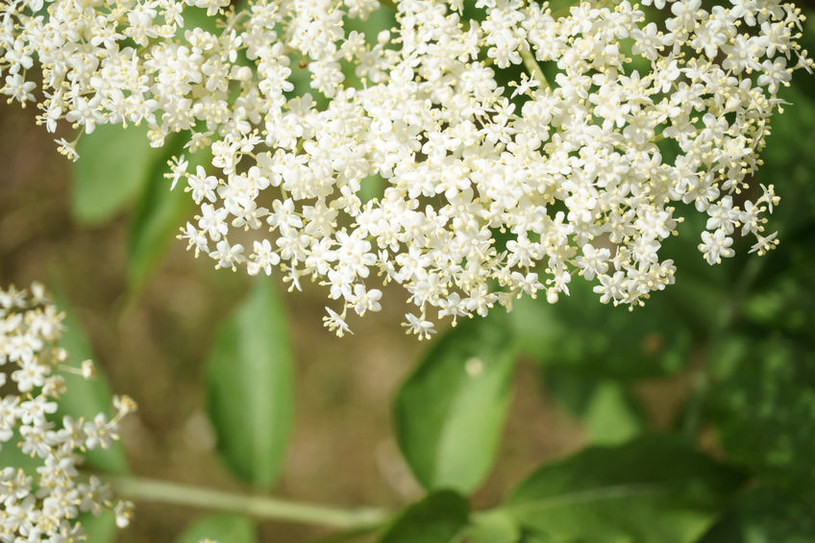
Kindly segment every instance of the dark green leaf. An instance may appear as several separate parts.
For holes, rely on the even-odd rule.
[[[589,283],[578,278],[570,288],[571,296],[564,296],[555,304],[550,304],[544,299],[523,298],[516,303],[511,316],[522,350],[543,364],[589,375],[593,378],[632,379],[658,376],[675,373],[685,366],[694,339],[692,330],[676,321],[676,314],[667,298],[658,293],[643,307],[630,312],[624,308],[600,304]]]
[[[745,336],[733,336],[710,355],[714,383],[710,400],[711,413],[723,446],[732,459],[745,465],[761,477],[804,493],[815,504],[815,465],[812,461],[812,445],[815,441],[815,352],[799,349],[796,344],[779,336],[761,340]]]
[[[145,187],[132,221],[129,241],[130,253],[128,264],[128,281],[131,289],[137,289],[145,280],[158,263],[188,214],[193,204],[189,193],[185,193],[183,179],[171,192],[170,184],[163,174],[170,170],[166,162],[171,156],[183,154],[182,144],[183,138],[175,137],[170,151],[165,154],[165,160],[158,161],[150,181]],[[207,162],[210,155],[205,150],[188,157],[189,163],[188,171],[194,172],[196,167]]]
[[[443,490],[429,495],[419,502],[408,507],[385,531],[378,541],[380,543],[450,543],[458,535],[468,522],[469,506],[466,500],[455,492]]]
[[[463,322],[442,337],[427,351],[418,367],[399,390],[395,403],[397,437],[401,450],[418,481],[427,488],[452,488],[468,493],[477,487],[488,473],[496,453],[511,393],[511,379],[514,367],[515,350],[506,326],[506,317],[496,312],[487,319],[477,318]]]
[[[76,418],[83,417],[88,420],[93,419],[96,414],[102,412],[109,416],[112,416],[112,392],[100,371],[96,378],[88,380],[79,375],[65,373],[66,392],[59,401],[57,417],[61,418],[66,415]],[[94,359],[91,350],[76,319],[71,313],[65,301],[57,299],[57,305],[65,311],[66,315],[64,322],[65,330],[61,343],[71,357],[71,365],[78,368],[83,360]],[[89,450],[85,454],[86,464],[96,469],[114,473],[122,473],[127,471],[126,459],[120,443],[115,441],[110,448]]]
[[[208,412],[218,438],[218,448],[229,468],[238,476],[260,487],[269,487],[274,483],[281,465],[291,425],[293,406],[292,354],[288,339],[285,313],[273,282],[265,277],[256,281],[254,289],[233,315],[223,323],[217,334],[213,351],[209,359],[207,377],[207,394]]]
[[[524,528],[550,535],[552,540],[560,542],[587,542],[594,543],[639,542],[682,543],[694,541],[706,528],[726,497],[740,485],[743,479],[741,474],[720,465],[684,444],[666,437],[649,436],[640,438],[622,446],[611,448],[590,448],[562,461],[546,465],[536,471],[517,488],[504,507]]]
[[[221,543],[253,543],[256,539],[254,524],[247,518],[235,515],[214,515],[200,519],[187,528],[179,538],[177,543],[199,543],[203,540],[207,539]]]
[[[72,209],[75,217],[82,222],[88,224],[99,224],[109,219],[123,208],[141,189],[148,182],[156,161],[161,155],[161,151],[150,148],[146,134],[147,128],[146,123],[139,126],[130,126],[126,129],[113,125],[100,125],[90,134],[83,134],[79,140],[77,150],[81,158],[75,163],[73,173]]]
[[[698,543],[810,543],[815,541],[815,510],[808,504],[768,487],[759,487],[742,496],[738,500],[720,520],[701,538]]]

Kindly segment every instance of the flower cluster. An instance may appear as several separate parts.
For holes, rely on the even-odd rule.
[[[775,234],[764,234],[765,216],[778,200],[772,188],[752,182],[773,114],[782,102],[776,94],[798,67],[811,70],[813,63],[797,43],[804,18],[798,8],[778,0],[730,0],[730,5],[703,9],[701,0],[642,0],[647,7],[628,2],[580,2],[563,13],[553,13],[547,4],[520,0],[477,0],[465,10],[462,0],[401,0],[395,3],[394,26],[371,36],[347,30],[348,22],[382,8],[376,0],[252,0],[238,12],[221,0],[119,0],[80,2],[69,0],[1,0],[0,67],[7,74],[2,92],[22,103],[33,101],[35,84],[25,78],[36,57],[43,73],[40,121],[53,131],[60,118],[89,133],[100,123],[148,123],[151,144],[161,146],[170,132],[189,132],[188,151],[208,150],[212,164],[193,168],[183,155],[173,161],[168,177],[183,184],[201,210],[180,234],[195,253],[208,255],[220,267],[270,274],[277,267],[294,289],[305,277],[325,286],[336,305],[323,320],[342,336],[349,311],[359,315],[380,310],[381,284],[402,284],[416,311],[405,316],[407,329],[423,338],[434,332],[434,319],[483,315],[497,303],[510,309],[516,296],[541,294],[554,303],[576,275],[592,281],[602,303],[638,305],[674,281],[675,263],[660,256],[662,246],[689,212],[707,215],[700,250],[711,265],[733,255],[734,236],[752,236],[759,254],[775,247]],[[220,16],[221,26],[215,33],[184,22],[194,7]],[[645,9],[661,9],[660,22],[648,22]],[[73,144],[59,140],[65,154],[74,155]]]
[[[126,397],[114,397],[116,415],[111,419],[101,412],[91,420],[66,416],[57,421],[59,400],[66,390],[65,372],[78,373],[89,379],[94,375],[92,362],[84,361],[80,368],[69,366],[67,353],[57,345],[63,331],[63,315],[48,300],[41,285],[33,283],[29,291],[14,289],[0,290],[0,386],[9,391],[0,398],[0,449],[17,448],[30,458],[25,467],[0,466],[0,542],[33,542],[46,541],[64,543],[84,541],[84,531],[78,516],[84,513],[98,514],[107,508],[115,511],[118,526],[126,526],[133,505],[127,502],[114,503],[111,488],[95,476],[81,476],[77,469],[83,460],[80,452],[109,446],[118,436],[118,423],[122,416],[136,408],[134,402]]]

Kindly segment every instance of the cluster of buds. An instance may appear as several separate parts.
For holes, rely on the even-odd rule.
[[[710,265],[733,255],[734,236],[752,236],[756,253],[776,246],[775,233],[765,233],[766,216],[778,199],[772,188],[753,181],[782,87],[796,68],[811,70],[813,63],[797,43],[804,18],[799,9],[779,0],[730,0],[729,5],[703,9],[701,1],[579,2],[564,12],[552,12],[547,4],[521,0],[476,0],[468,17],[461,0],[401,0],[382,7],[376,0],[251,0],[239,11],[220,0],[121,0],[78,2],[71,0],[0,0],[0,71],[7,73],[1,92],[22,103],[33,101],[36,84],[25,78],[36,57],[42,65],[40,120],[52,132],[61,118],[88,133],[101,123],[148,123],[150,143],[160,147],[171,132],[189,133],[188,151],[208,149],[212,164],[192,170],[185,156],[176,157],[167,176],[187,190],[201,211],[181,231],[190,249],[213,259],[216,266],[270,275],[276,268],[295,290],[305,277],[326,287],[331,304],[324,323],[338,334],[348,332],[347,315],[379,311],[383,283],[400,283],[415,311],[406,315],[407,330],[425,338],[434,332],[435,319],[485,315],[495,304],[510,308],[517,297],[542,293],[554,303],[576,275],[591,281],[602,303],[637,305],[675,281],[676,265],[659,254],[686,215],[699,212],[708,218],[698,247]],[[376,9],[392,11],[394,26],[372,35],[347,30],[349,20],[368,17]],[[222,23],[215,33],[184,22],[190,9],[205,9]],[[74,155],[74,143],[58,140],[65,154]],[[363,188],[379,184],[380,190],[371,198]],[[649,23],[645,10],[661,13]]]
[[[0,542],[34,542],[45,541],[65,543],[84,541],[84,530],[79,517],[83,514],[99,515],[103,510],[113,510],[119,527],[126,526],[131,514],[132,503],[123,501],[115,502],[110,487],[94,475],[83,475],[79,470],[85,451],[108,447],[117,438],[120,419],[137,407],[131,398],[113,397],[114,416],[110,418],[104,413],[99,413],[91,420],[66,416],[58,417],[60,399],[66,391],[65,373],[77,373],[90,380],[94,375],[93,364],[87,360],[78,367],[69,365],[68,353],[57,345],[63,333],[63,314],[49,301],[41,284],[33,283],[29,290],[18,290],[13,286],[0,292],[0,384],[6,392],[0,399],[0,454],[9,459],[9,453],[25,459],[21,467],[0,465]]]

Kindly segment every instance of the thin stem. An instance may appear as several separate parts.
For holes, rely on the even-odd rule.
[[[541,88],[546,89],[550,88],[550,85],[540,66],[531,51],[527,50],[525,51],[521,51],[521,56],[524,64],[530,75],[541,84]]]
[[[338,528],[351,529],[373,528],[383,523],[389,516],[385,510],[374,508],[346,509],[279,499],[266,496],[240,494],[192,485],[133,477],[123,476],[109,480],[119,496],[132,500],[173,504],[243,514],[266,520],[276,520]]]

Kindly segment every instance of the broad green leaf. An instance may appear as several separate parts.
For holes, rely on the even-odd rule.
[[[250,519],[235,515],[213,515],[201,519],[190,525],[178,539],[178,543],[198,543],[206,539],[220,543],[252,543],[256,541],[255,527]]]
[[[477,318],[463,322],[440,338],[424,355],[418,367],[401,387],[395,401],[397,439],[402,452],[418,481],[428,489],[451,488],[467,493],[475,489],[488,473],[496,454],[511,393],[511,381],[515,359],[514,343],[507,329],[506,316],[496,313],[485,319]]]
[[[743,479],[741,474],[718,464],[683,443],[666,437],[647,436],[618,447],[586,449],[567,459],[542,466],[517,488],[503,508],[526,529],[547,534],[551,540],[561,543],[589,542],[595,543],[639,542],[683,543],[695,541],[705,530],[725,499],[740,486]]]
[[[770,487],[757,487],[738,499],[723,517],[700,539],[697,543],[810,543],[815,541],[815,509],[810,505]]]
[[[762,478],[801,492],[815,505],[815,465],[812,461],[812,447],[815,442],[815,351],[801,348],[790,340],[776,334],[764,340],[757,339],[744,335],[731,337],[710,355],[714,384],[711,388],[710,411],[722,445],[731,459],[746,466]]]
[[[161,151],[150,148],[147,137],[147,126],[145,122],[139,126],[130,126],[126,129],[113,125],[98,125],[93,133],[82,135],[76,147],[80,157],[73,167],[72,212],[79,221],[88,224],[97,224],[105,222],[122,209],[136,196],[147,182],[153,171],[155,162],[161,155]]]
[[[377,543],[451,543],[467,524],[470,510],[467,501],[454,491],[442,490],[429,495],[422,500],[410,506],[396,518],[379,539]]]
[[[97,364],[98,375],[93,379],[87,380],[80,375],[63,373],[66,383],[66,392],[60,399],[57,414],[59,418],[66,415],[76,418],[83,417],[89,420],[102,411],[108,416],[112,416],[112,393]],[[61,343],[70,356],[71,365],[78,368],[83,360],[93,359],[92,352],[77,320],[70,311],[66,302],[57,298],[57,305],[65,311],[66,316],[64,322],[65,330]],[[127,471],[127,462],[120,442],[114,442],[109,449],[96,449],[85,452],[86,465],[102,471],[114,473],[122,473]]]
[[[208,414],[216,432],[219,450],[225,462],[234,474],[260,487],[269,487],[274,483],[281,465],[292,421],[293,399],[292,354],[288,337],[285,313],[273,282],[266,277],[258,279],[249,296],[221,326],[217,333],[214,348],[209,358],[207,372],[207,402]]]
[[[170,184],[163,174],[170,171],[166,161],[173,156],[184,154],[182,149],[183,137],[172,138],[173,144],[170,151],[166,153],[164,160],[158,162],[150,181],[145,187],[131,224],[129,244],[128,281],[131,290],[138,289],[155,268],[192,208],[193,203],[189,194],[184,192],[185,183],[181,179],[174,189],[170,190]],[[195,172],[196,166],[206,163],[210,154],[204,150],[188,157],[189,162],[188,171]]]

